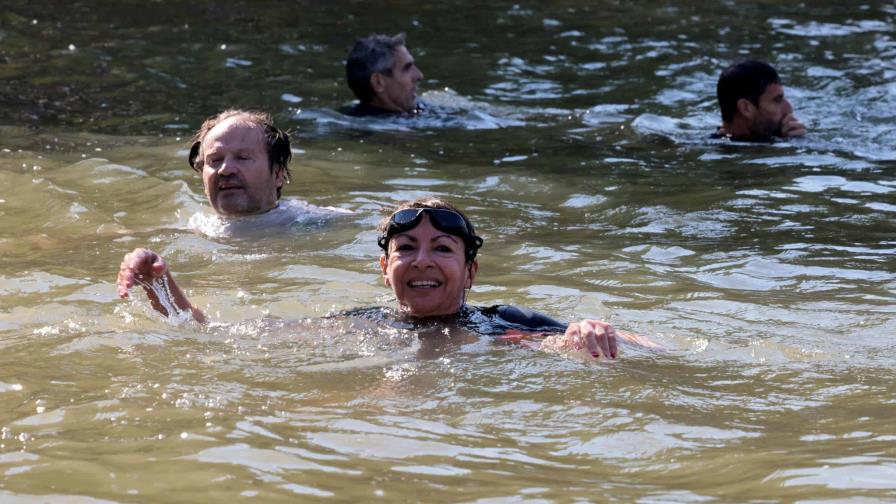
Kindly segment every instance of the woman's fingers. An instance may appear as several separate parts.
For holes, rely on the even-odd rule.
[[[583,320],[580,325],[583,326],[583,333],[586,336],[589,350],[594,357],[602,357],[610,359],[616,359],[617,353],[616,330],[608,323],[597,320]]]
[[[617,355],[617,335],[615,329],[609,324],[603,321],[586,319],[569,325],[564,335],[562,347],[571,350],[586,350],[595,358],[615,359]]]
[[[567,328],[563,342],[563,347],[570,349],[577,349],[581,347],[581,334],[579,324],[572,323]]]
[[[608,324],[603,323],[599,321],[591,321],[592,323],[593,331],[595,339],[595,346],[597,349],[597,354],[591,353],[596,357],[612,358],[610,352],[608,340],[608,333],[607,328]]]
[[[615,359],[617,356],[617,338],[618,336],[616,330],[612,326],[608,324],[608,328],[607,332],[608,336],[608,340],[609,354],[610,358]]]
[[[585,345],[585,347],[593,357],[598,358],[602,355],[599,340],[598,331],[601,329],[591,324],[584,323],[581,324]]]

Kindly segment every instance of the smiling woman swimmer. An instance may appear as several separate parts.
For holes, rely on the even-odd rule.
[[[424,334],[447,334],[445,328],[462,328],[476,334],[494,336],[506,341],[520,342],[532,347],[557,352],[579,351],[600,359],[615,359],[618,355],[618,344],[620,340],[655,349],[662,348],[647,338],[616,329],[608,323],[600,320],[586,319],[568,324],[528,309],[509,305],[473,306],[466,303],[466,291],[472,287],[478,270],[477,253],[483,242],[466,216],[451,204],[439,199],[421,199],[400,204],[394,212],[380,223],[378,245],[383,249],[380,264],[384,282],[392,289],[398,303],[398,308],[371,307],[342,312],[338,316],[363,318],[403,329],[419,330]],[[164,259],[151,250],[139,248],[123,257],[118,277],[118,294],[125,299],[130,288],[137,284],[143,287],[154,309],[167,317],[171,311],[189,311],[195,320],[204,323],[206,316],[191,303],[175,281]],[[161,294],[151,287],[153,283],[161,283],[167,292]]]

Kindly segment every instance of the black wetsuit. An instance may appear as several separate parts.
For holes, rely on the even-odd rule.
[[[720,126],[716,131],[709,135],[709,139],[717,140],[720,139],[728,139],[732,138],[730,136],[726,134],[721,132],[722,130]]]
[[[482,335],[503,336],[516,331],[531,333],[563,333],[568,325],[536,311],[510,305],[495,305],[487,307],[464,305],[457,314],[436,317],[414,318],[400,313],[393,309],[380,307],[361,308],[337,314],[341,316],[357,317],[385,324],[397,328],[410,330],[427,329],[441,325],[454,325]]]
[[[722,133],[722,129],[720,126],[714,133],[710,134],[708,138],[714,140],[720,140],[725,139],[737,142],[760,143],[765,143],[772,144],[780,140],[775,137],[735,137],[729,134]]]
[[[360,103],[352,107],[347,107],[340,110],[346,115],[353,117],[364,117],[387,118],[395,117],[400,118],[414,117],[422,113],[426,109],[422,103],[418,102],[414,110],[410,112],[398,112],[386,110],[372,105],[368,103]]]

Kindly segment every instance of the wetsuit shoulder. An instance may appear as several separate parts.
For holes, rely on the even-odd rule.
[[[389,327],[394,329],[411,330],[416,329],[418,326],[416,322],[400,315],[396,310],[390,308],[378,306],[368,307],[356,308],[331,314],[325,318],[350,318],[363,320],[374,323],[376,325]]]
[[[478,324],[490,330],[481,331],[489,334],[502,333],[510,329],[537,332],[562,332],[566,330],[567,324],[542,313],[527,308],[510,305],[496,305],[488,307],[470,307],[470,310],[475,311],[486,319],[485,324]]]
[[[354,106],[342,109],[342,112],[346,115],[359,118],[364,117],[388,117],[401,115],[397,113],[385,110],[367,103],[360,103]]]

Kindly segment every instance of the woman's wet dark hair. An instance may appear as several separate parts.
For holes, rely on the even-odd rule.
[[[390,214],[382,219],[377,226],[377,230],[381,236],[385,236],[389,229],[392,217],[399,211],[407,209],[440,209],[449,210],[456,213],[462,218],[470,233],[470,237],[464,237],[465,249],[465,255],[468,262],[474,259],[478,250],[482,244],[482,239],[475,235],[475,229],[467,216],[460,210],[450,203],[438,198],[419,198],[415,200],[401,202]],[[385,242],[384,253],[388,256],[388,240]]]
[[[291,175],[288,165],[292,156],[289,134],[274,126],[271,116],[265,113],[256,111],[235,109],[229,109],[205,120],[193,137],[188,159],[190,166],[201,174],[204,164],[202,153],[202,143],[210,131],[219,124],[227,119],[236,118],[240,121],[258,126],[262,128],[266,144],[270,170],[272,174],[278,169],[283,170],[285,181],[289,182]],[[281,197],[282,187],[277,187],[277,199]]]

